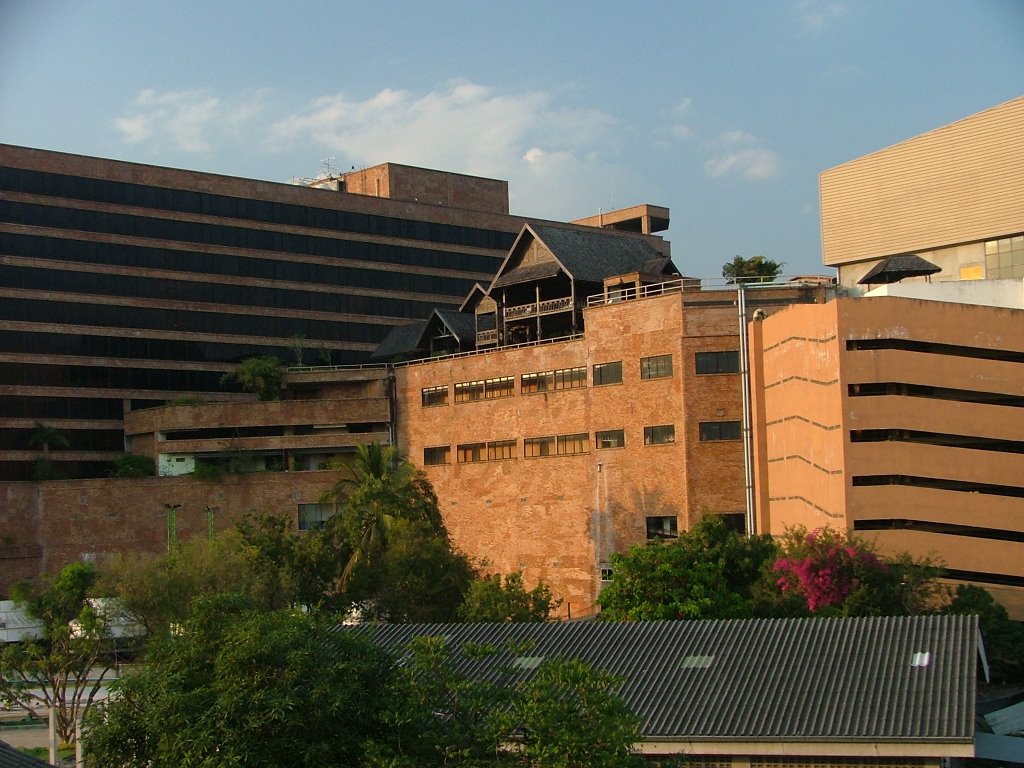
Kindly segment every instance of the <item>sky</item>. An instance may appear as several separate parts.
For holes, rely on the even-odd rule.
[[[523,0],[435,2],[284,0],[0,0],[0,142],[283,183],[337,169],[395,162],[508,180],[513,214],[565,221],[644,202],[671,208],[670,241],[675,262],[686,275],[713,277],[736,255],[760,255],[784,263],[786,274],[829,273],[821,264],[818,177],[820,172],[1024,94],[1024,0],[762,0],[591,2]]]

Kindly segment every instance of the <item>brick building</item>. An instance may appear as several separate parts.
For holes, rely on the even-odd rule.
[[[363,362],[392,327],[423,316],[434,307],[457,308],[474,283],[490,280],[524,221],[508,214],[507,182],[389,164],[320,180],[315,187],[251,180],[0,145],[0,480],[31,480],[41,451],[33,435],[37,421],[57,430],[68,444],[50,445],[53,477],[104,476],[124,449],[123,414],[186,397],[231,399],[220,378],[244,358],[272,354],[291,364],[347,364]]]

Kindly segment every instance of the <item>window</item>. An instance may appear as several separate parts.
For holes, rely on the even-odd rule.
[[[508,376],[506,377],[495,378],[486,380],[484,384],[485,399],[492,399],[506,397],[510,397],[514,395],[514,376]]]
[[[648,540],[671,538],[678,538],[678,524],[676,516],[654,516],[652,517],[646,517],[646,532]]]
[[[483,380],[477,381],[455,383],[455,395],[454,399],[456,403],[478,401],[484,399],[484,392],[485,384]]]
[[[531,438],[524,439],[524,456],[528,458],[550,456],[555,454],[556,442],[554,435],[545,437]]]
[[[458,463],[468,463],[481,462],[485,460],[486,452],[486,443],[482,443],[462,444],[457,446],[457,453]]]
[[[621,448],[624,447],[624,429],[611,430],[599,431],[595,433],[595,444],[597,449]]]
[[[521,393],[526,394],[544,392],[553,389],[553,370],[547,372],[527,373],[521,375]]]
[[[589,433],[578,433],[576,434],[561,435],[557,437],[557,455],[575,455],[588,453],[589,445]]]
[[[613,577],[613,569],[609,563],[602,563],[600,566],[600,578],[602,582],[612,581]]]
[[[674,443],[675,433],[674,425],[661,425],[644,427],[644,445],[653,445]]]
[[[328,520],[336,514],[337,510],[335,504],[305,503],[298,505],[298,527],[299,531],[318,530],[324,528]]]
[[[512,459],[515,455],[517,441],[513,439],[511,440],[493,441],[487,443],[487,461],[494,461]]]
[[[739,355],[737,350],[730,351],[702,352],[695,353],[697,375],[739,373]]]
[[[437,447],[429,447],[424,449],[424,465],[445,465],[450,463],[450,446],[439,446]]]
[[[586,367],[575,367],[554,371],[554,389],[558,390],[567,389],[582,388],[586,386]]]
[[[739,440],[741,436],[741,423],[738,421],[725,421],[721,422],[701,422],[699,425],[699,436],[701,441],[716,441]]]
[[[445,386],[428,387],[421,390],[422,406],[426,407],[435,406],[447,405],[448,401],[448,388],[446,384]]]
[[[586,367],[575,367],[551,371],[527,373],[521,376],[521,390],[523,394],[539,393],[548,391],[581,388],[586,387]]]
[[[593,386],[622,383],[622,365],[621,361],[610,362],[597,364],[593,365]]]
[[[668,377],[672,376],[672,354],[661,355],[641,358],[641,379],[652,379]]]
[[[1024,277],[1024,235],[1009,237],[985,242],[986,277],[990,279],[999,278],[1017,278]]]

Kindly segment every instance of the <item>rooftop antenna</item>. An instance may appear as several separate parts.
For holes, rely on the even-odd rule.
[[[328,178],[332,178],[338,175],[338,170],[333,162],[337,159],[334,157],[321,158],[321,162],[325,176]]]

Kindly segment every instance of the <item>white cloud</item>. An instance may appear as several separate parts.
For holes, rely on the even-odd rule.
[[[717,178],[730,174],[737,174],[750,179],[760,180],[776,175],[780,169],[780,162],[778,154],[768,149],[758,148],[746,148],[738,151],[721,153],[707,160],[704,165],[705,172],[712,178]]]
[[[138,144],[149,141],[156,145],[167,144],[173,148],[188,153],[205,153],[211,151],[217,143],[241,131],[260,114],[266,93],[258,91],[248,92],[226,102],[204,90],[159,92],[145,89],[132,102],[131,114],[116,118],[113,124],[128,144]]]
[[[847,11],[845,4],[838,2],[826,0],[801,0],[794,6],[794,13],[796,18],[805,29],[814,32],[820,32],[831,23],[845,16]]]
[[[552,92],[502,90],[460,79],[425,93],[387,87],[362,99],[342,93],[320,95],[298,109],[286,107],[283,94],[260,90],[223,96],[204,91],[142,92],[113,124],[124,141],[167,157],[167,151],[233,153],[240,145],[275,153],[302,164],[303,160],[331,156],[342,169],[392,161],[508,180],[511,211],[557,219],[581,217],[621,204],[636,204],[635,194],[649,194],[651,185],[618,158],[623,129],[610,114],[597,109],[559,104]]]
[[[756,137],[741,130],[734,130],[724,133],[720,138],[720,142],[728,145],[757,143]]]
[[[571,211],[573,205],[584,205],[596,180],[609,171],[617,145],[612,129],[616,121],[597,109],[558,107],[550,94],[541,91],[505,92],[460,79],[425,94],[386,89],[364,100],[355,100],[343,94],[321,97],[300,112],[278,120],[270,127],[270,146],[280,149],[305,143],[321,147],[357,166],[390,161],[439,168],[509,180],[513,211],[548,215],[585,216],[591,206]]]

